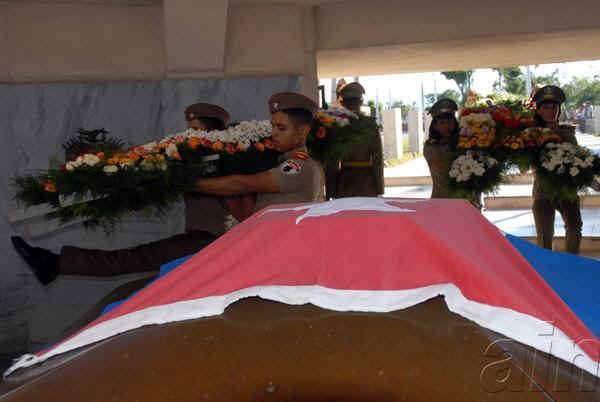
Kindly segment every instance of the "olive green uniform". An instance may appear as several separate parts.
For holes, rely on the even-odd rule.
[[[158,270],[162,264],[198,251],[214,240],[216,236],[224,232],[225,217],[229,212],[221,197],[201,194],[186,196],[186,232],[172,237],[127,249],[109,250],[86,249],[70,246],[64,246],[61,251],[60,260],[60,273],[69,275],[109,276]],[[280,165],[270,170],[282,191],[278,193],[258,193],[255,210],[274,204],[322,201],[324,188],[323,171],[319,164],[310,158],[306,152],[306,148],[302,147],[283,154]]]
[[[384,193],[384,179],[382,142],[379,132],[371,133],[368,143],[364,145],[359,149],[351,150],[348,157],[344,160],[340,161],[334,166],[327,166],[327,180],[326,184],[327,198],[335,198],[359,196],[374,197]]]
[[[539,246],[552,250],[552,244],[554,233],[555,210],[559,211],[565,224],[566,238],[566,251],[573,254],[579,254],[582,232],[582,221],[580,209],[580,202],[579,198],[566,200],[552,200],[542,189],[536,177],[534,180],[533,191],[533,212],[536,229],[537,242]],[[570,126],[560,126],[555,132],[562,137],[564,141],[577,144],[574,127]]]
[[[322,167],[308,155],[306,147],[304,146],[286,152],[280,158],[280,164],[269,171],[279,186],[281,192],[275,193],[258,193],[255,206],[255,212],[267,206],[274,204],[294,203],[324,201],[324,175]]]

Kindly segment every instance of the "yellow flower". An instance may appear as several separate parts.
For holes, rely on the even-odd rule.
[[[516,150],[520,148],[519,144],[515,142],[514,142],[510,145],[511,149]]]

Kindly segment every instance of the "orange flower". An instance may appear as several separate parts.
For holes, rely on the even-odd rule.
[[[99,152],[98,154],[97,152],[97,157],[102,160],[103,159],[105,158],[105,153],[103,152]]]
[[[224,148],[223,142],[217,141],[216,142],[212,144],[212,149],[215,151],[222,151]]]
[[[260,142],[258,142],[254,144],[254,146],[258,151],[263,152],[265,149],[265,145],[262,143]]]
[[[198,146],[202,144],[202,142],[200,138],[194,137],[190,137],[187,142],[187,144],[191,149],[195,150]]]
[[[139,155],[135,152],[131,151],[127,154],[127,157],[131,160],[135,162],[136,161],[139,159]]]
[[[326,130],[325,127],[321,126],[320,126],[317,131],[316,136],[317,138],[321,139],[325,138],[326,134]]]
[[[237,152],[238,151],[245,152],[247,151],[247,148],[242,145],[239,142],[236,147]]]
[[[48,192],[52,192],[53,193],[57,191],[57,189],[55,183],[51,181],[47,181],[43,183],[44,190]]]

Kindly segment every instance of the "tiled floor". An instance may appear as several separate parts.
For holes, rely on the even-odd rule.
[[[505,232],[521,237],[530,236],[535,236],[536,233],[532,210],[500,210],[498,211],[483,211],[483,215],[492,223]],[[582,209],[582,215],[583,225],[582,232],[583,236],[600,236],[600,209]],[[555,236],[565,236],[564,224],[560,214],[556,212],[555,219]]]

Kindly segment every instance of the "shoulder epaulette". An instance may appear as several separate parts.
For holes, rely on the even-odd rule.
[[[308,153],[304,151],[296,151],[294,154],[294,158],[300,159],[303,160],[307,160],[309,157]]]

